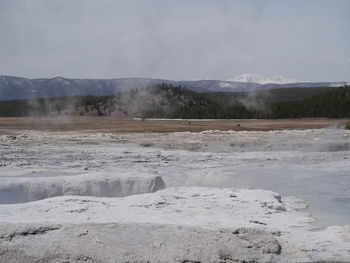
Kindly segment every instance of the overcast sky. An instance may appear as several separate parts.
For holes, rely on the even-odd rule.
[[[145,77],[181,80],[196,79],[228,79],[242,73],[254,73],[268,76],[279,75],[300,80],[325,81],[350,81],[350,1],[344,0],[282,0],[277,1],[253,0],[108,0],[0,0],[0,75],[17,75],[31,78],[61,76],[72,78],[94,78]]]

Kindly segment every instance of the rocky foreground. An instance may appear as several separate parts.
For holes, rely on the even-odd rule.
[[[0,136],[0,262],[173,262],[350,262],[349,190],[350,186],[350,131],[334,129],[300,131],[290,130],[263,132],[208,131],[197,133],[162,133],[126,134],[57,132],[15,131]],[[273,191],[280,192],[284,196],[297,196],[304,200],[293,197],[282,197]]]
[[[296,198],[281,198],[278,194],[263,190],[249,190],[184,187],[182,188],[170,188],[153,193],[130,196],[122,198],[107,198],[72,196],[55,197],[28,203],[1,205],[0,214],[0,262],[184,262],[315,262],[326,261],[349,262],[350,256],[350,227],[331,227],[318,231],[310,229],[311,217],[301,211],[304,205]]]

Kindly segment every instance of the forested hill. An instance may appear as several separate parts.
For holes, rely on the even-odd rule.
[[[249,118],[290,118],[313,117],[350,118],[350,86],[337,87],[309,88],[302,89],[298,88],[288,88],[251,92],[231,92],[209,93],[200,93],[180,87],[176,87],[169,84],[158,84],[143,88],[120,92],[112,96],[79,96],[6,101],[0,102],[0,116],[29,116],[52,115],[110,115],[120,117],[163,118],[216,118],[220,119]]]
[[[159,84],[139,89],[135,88],[128,91],[119,92],[112,96],[81,96],[61,97],[45,98],[22,100],[0,101],[0,116],[32,116],[55,115],[85,115],[94,116],[111,115],[121,117],[164,117],[171,118],[176,111],[183,107],[195,108],[199,107],[204,109],[210,106],[212,102],[202,94],[179,87],[175,87],[167,84]]]

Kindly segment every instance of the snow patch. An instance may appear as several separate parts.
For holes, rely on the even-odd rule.
[[[304,81],[298,81],[293,79],[289,79],[281,76],[265,77],[261,75],[245,73],[237,76],[233,78],[228,80],[228,81],[237,82],[255,83],[264,84],[280,84],[297,83],[306,82]]]

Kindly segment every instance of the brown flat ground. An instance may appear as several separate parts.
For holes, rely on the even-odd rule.
[[[261,130],[259,131],[282,129],[298,129],[321,128],[332,126],[344,126],[347,120],[343,119],[289,119],[267,120],[174,120],[165,120],[149,119],[144,121],[140,120],[124,119],[108,117],[84,117],[18,117],[14,118],[10,117],[6,117],[0,118],[0,134],[5,134],[25,130],[52,131],[73,131],[96,132],[129,133],[158,132],[168,132],[191,131],[193,132],[207,130]]]

